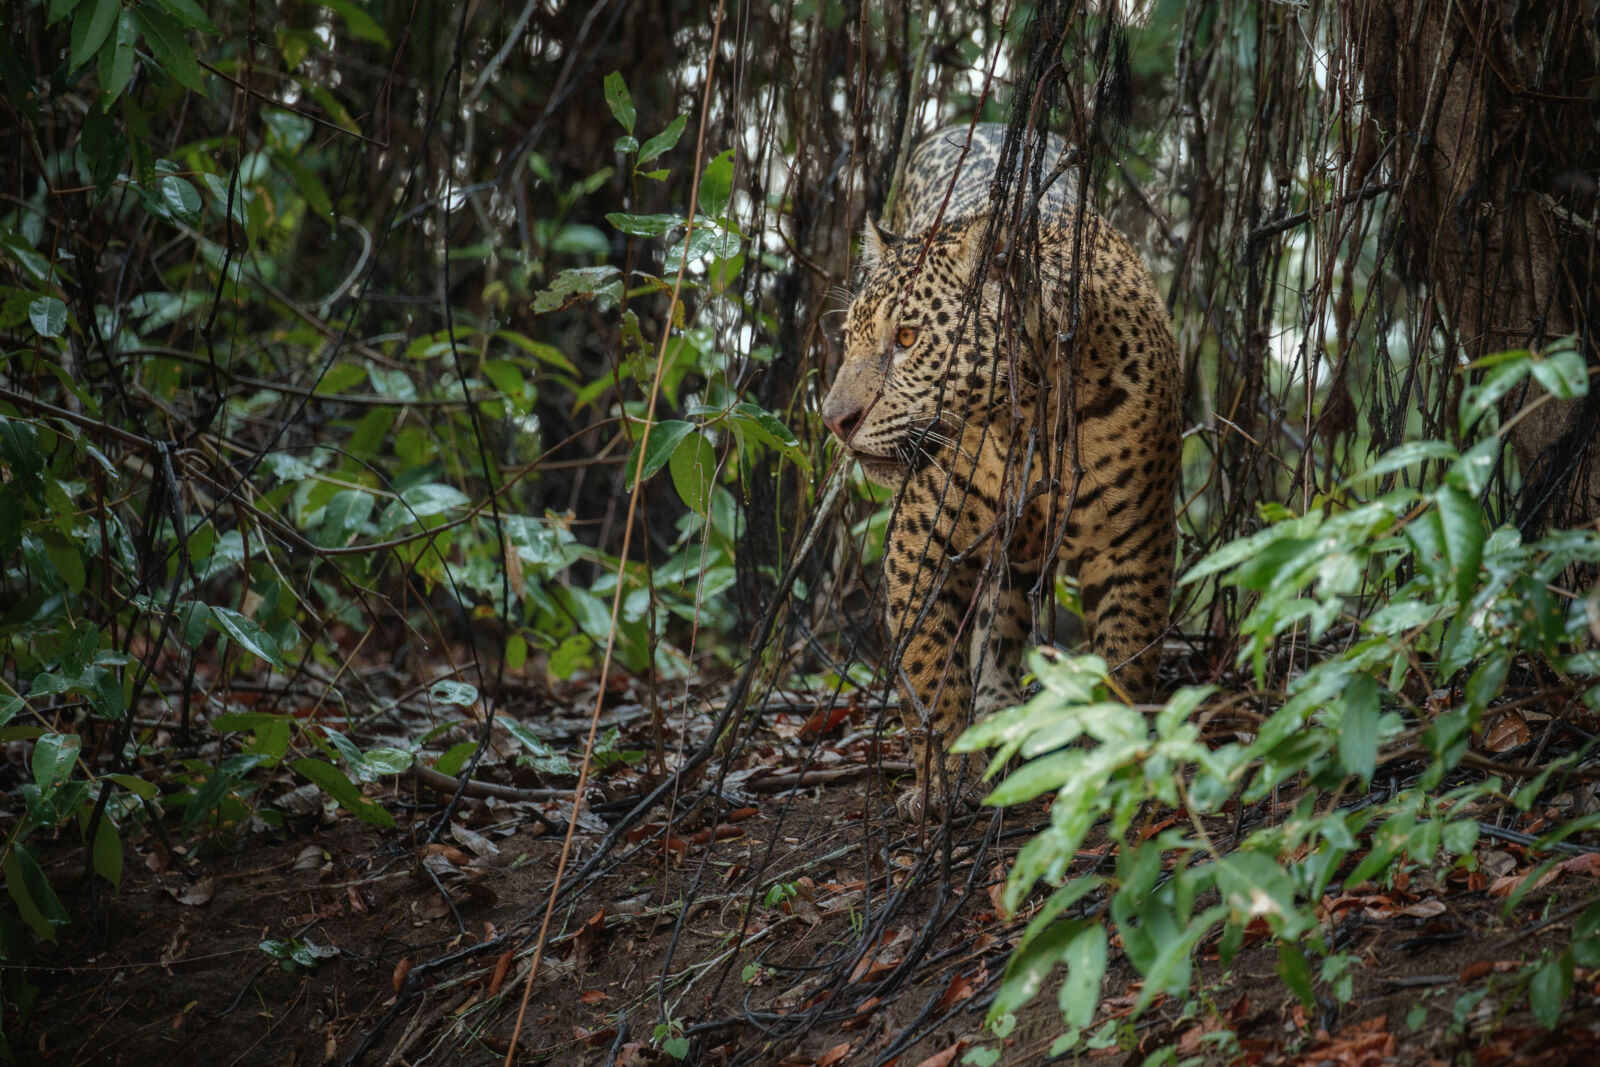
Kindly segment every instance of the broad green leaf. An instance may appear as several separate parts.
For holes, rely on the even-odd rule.
[[[664,420],[649,427],[647,441],[645,428],[638,429],[636,438],[625,464],[627,487],[630,491],[636,479],[648,480],[665,465],[684,438],[696,429],[693,423],[680,420]],[[640,465],[640,447],[642,443],[645,449],[642,469]]]
[[[210,609],[210,618],[213,624],[243,649],[282,670],[284,666],[276,641],[254,620],[239,612],[229,608],[213,605]]]
[[[1498,401],[1512,390],[1530,371],[1530,358],[1526,351],[1516,354],[1518,358],[1509,359],[1492,368],[1478,384],[1468,386],[1463,390],[1459,408],[1460,428],[1464,434],[1476,420],[1488,412]]]
[[[359,5],[348,0],[321,0],[322,4],[340,15],[349,31],[357,38],[373,42],[385,48],[390,47],[390,41],[387,35],[375,20]]]
[[[184,178],[173,175],[161,178],[160,186],[163,202],[174,217],[192,226],[199,223],[202,203],[199,193],[191,183]]]
[[[706,165],[699,181],[698,210],[715,219],[724,213],[730,201],[734,166],[733,162],[734,150],[730,149],[719,154]],[[690,255],[695,253],[691,248]]]
[[[290,767],[315,784],[344,808],[365,822],[390,828],[395,825],[392,815],[383,808],[364,797],[359,788],[331,763],[311,758],[303,758],[292,761]]]
[[[1097,922],[1091,922],[1076,933],[1065,945],[1061,957],[1067,968],[1067,976],[1058,993],[1058,1004],[1068,1025],[1086,1028],[1093,1020],[1099,1005],[1102,984],[1107,962],[1108,937],[1104,926]]]
[[[412,764],[413,758],[410,752],[396,747],[382,746],[367,751],[362,754],[362,765],[365,770],[375,775],[395,775],[405,772]]]
[[[536,293],[532,307],[536,315],[563,309],[580,298],[601,295],[615,299],[621,296],[620,270],[615,266],[604,265],[593,267],[573,268],[563,271],[553,279],[549,288]]]
[[[1050,927],[1025,947],[1014,952],[1007,964],[1004,977],[989,1010],[988,1018],[991,1023],[1003,1015],[1017,1011],[1038,993],[1057,964],[1063,960],[1069,945],[1087,924],[1084,920],[1058,922]]]
[[[87,63],[100,49],[116,24],[121,8],[120,0],[88,0],[78,8],[74,17],[71,36],[70,66],[75,69]]]
[[[1287,987],[1296,995],[1307,1010],[1313,1009],[1316,1003],[1311,981],[1311,973],[1309,964],[1302,952],[1294,945],[1288,942],[1281,942],[1279,946],[1277,973]]]
[[[1370,781],[1376,765],[1379,723],[1382,713],[1377,685],[1371,678],[1363,674],[1356,677],[1341,696],[1342,715],[1338,727],[1338,744],[1341,763],[1346,773],[1360,777],[1363,782]]]
[[[687,115],[679,115],[660,133],[644,142],[640,148],[636,164],[640,165],[650,163],[667,151],[671,150],[679,141],[687,125]]]
[[[669,467],[672,480],[681,500],[694,511],[703,515],[708,512],[717,469],[717,459],[715,449],[703,433],[696,432],[684,437],[671,456]]]
[[[636,114],[634,105],[622,74],[618,71],[613,71],[604,78],[604,97],[613,115],[629,134],[633,134],[636,118]]]
[[[436,703],[468,707],[476,703],[479,695],[476,687],[464,682],[447,679],[434,683],[429,690],[429,698]]]
[[[58,778],[70,778],[81,742],[78,736],[55,733],[46,733],[38,739],[32,756],[31,767],[34,782],[47,792],[54,787]]]
[[[684,218],[674,214],[634,215],[621,213],[610,213],[605,217],[617,230],[634,236],[651,237],[662,236],[675,227],[684,226]]]
[[[484,374],[501,394],[511,399],[521,399],[524,395],[526,380],[520,368],[513,361],[501,359],[485,360],[481,368]]]
[[[1502,443],[1497,437],[1489,437],[1471,448],[1452,464],[1446,474],[1446,482],[1473,496],[1479,496],[1486,487],[1500,453]]]
[[[108,776],[115,782],[141,798],[146,800],[153,799],[159,794],[159,787],[154,783],[130,774],[118,773]]]
[[[1531,365],[1531,371],[1536,381],[1558,399],[1573,399],[1588,394],[1588,369],[1585,365],[1583,357],[1569,338],[1536,356]]]
[[[33,300],[29,305],[28,311],[30,322],[41,336],[52,338],[63,336],[67,322],[67,308],[64,302],[55,297],[45,296]]]
[[[364,526],[375,504],[375,498],[369,491],[347,489],[336,492],[325,507],[318,535],[319,542],[328,547],[337,547],[349,544]]]
[[[1547,1029],[1554,1029],[1567,1002],[1571,997],[1574,981],[1572,957],[1570,953],[1564,953],[1548,962],[1535,973],[1529,985],[1529,1003],[1537,1020]]]
[[[7,889],[21,916],[42,940],[55,941],[57,928],[67,925],[68,918],[47,877],[38,864],[30,848],[21,842],[15,842],[6,854],[0,870],[5,876]]]
[[[167,73],[181,85],[201,95],[205,95],[199,67],[192,49],[179,26],[163,12],[149,5],[133,8],[133,15],[155,57]]]
[[[120,890],[124,857],[122,845],[119,834],[109,815],[103,813],[97,827],[93,847],[93,860],[95,871]]]
[[[1458,600],[1463,607],[1469,602],[1475,585],[1488,531],[1483,512],[1477,501],[1460,489],[1447,485],[1435,493],[1444,544],[1452,570]]]
[[[118,18],[115,47],[101,50],[99,70],[100,85],[107,108],[123,93],[132,76],[138,36],[138,27],[130,12],[123,10]]]
[[[195,0],[155,0],[178,24],[185,28],[215,35],[220,32]]]
[[[1454,460],[1458,454],[1456,448],[1447,442],[1435,440],[1423,440],[1403,444],[1389,451],[1369,468],[1356,477],[1347,480],[1346,484],[1352,484],[1360,480],[1377,477],[1431,460],[1445,459]]]

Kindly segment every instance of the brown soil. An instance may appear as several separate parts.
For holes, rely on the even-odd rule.
[[[872,716],[856,711],[818,749],[824,784],[775,795],[755,771],[794,772],[811,743],[797,734],[805,715],[770,716],[721,791],[665,828],[661,811],[616,847],[600,874],[559,903],[519,1033],[517,1063],[672,1064],[662,1045],[679,1034],[689,1037],[691,1064],[958,1064],[966,1047],[1001,1047],[1003,1064],[1043,1063],[1062,1023],[1049,990],[1027,1009],[1003,1044],[981,1030],[985,1010],[1023,922],[996,919],[994,891],[1039,811],[969,814],[935,838],[898,823],[882,780],[866,768]],[[466,801],[448,830],[431,851],[423,843],[444,801],[408,776],[375,796],[400,822],[397,832],[371,827],[342,812],[296,816],[280,829],[160,838],[147,832],[131,841],[121,893],[69,888],[83,861],[81,846],[38,843],[74,915],[59,947],[46,946],[30,975],[42,987],[31,1026],[10,1036],[25,1059],[56,1064],[318,1064],[322,1062],[496,1064],[504,1060],[563,840],[533,813],[565,825],[560,802]],[[1135,1065],[1164,1043],[1211,1063],[1313,1064],[1600,1063],[1600,976],[1582,971],[1560,1028],[1547,1033],[1531,1017],[1519,965],[1565,946],[1600,867],[1577,863],[1504,919],[1492,871],[1523,872],[1532,866],[1517,845],[1486,838],[1478,845],[1484,872],[1455,872],[1440,882],[1418,869],[1387,890],[1367,887],[1323,901],[1337,950],[1355,958],[1345,1001],[1326,983],[1308,1012],[1277,977],[1278,952],[1264,936],[1223,969],[1213,946],[1201,956],[1200,997],[1188,1007],[1164,1002],[1119,1030],[1111,1047],[1070,1052],[1060,1061],[1098,1060]],[[603,829],[652,783],[642,772],[623,767],[603,776],[591,798],[594,825],[575,834],[568,877],[594,855]],[[1136,974],[1114,955],[1104,1019],[1129,1014],[1137,993]],[[325,954],[314,966],[285,966],[259,946],[292,941]]]

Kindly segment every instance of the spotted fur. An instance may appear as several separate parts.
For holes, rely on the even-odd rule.
[[[914,817],[926,799],[938,801],[961,764],[947,749],[969,718],[1017,702],[1022,655],[1034,630],[1028,597],[1052,551],[1079,580],[1091,648],[1110,662],[1115,680],[1134,699],[1151,694],[1169,610],[1179,452],[1180,365],[1168,313],[1142,262],[1120,235],[1061,189],[1025,190],[1024,204],[1039,203],[1037,242],[1007,240],[1010,200],[994,198],[1004,127],[977,126],[969,149],[965,125],[938,132],[916,148],[889,229],[865,226],[862,278],[848,314],[844,361],[821,410],[825,421],[873,481],[898,488],[885,554],[885,629],[897,656],[895,671],[902,717],[913,738],[918,787],[902,798],[902,812]],[[1062,151],[1055,138],[1044,147],[1046,176]],[[992,227],[990,204],[1009,209]]]

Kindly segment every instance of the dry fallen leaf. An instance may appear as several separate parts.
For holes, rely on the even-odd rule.
[[[398,994],[401,990],[407,976],[413,965],[409,957],[402,957],[395,966],[391,979],[393,991]]]
[[[949,1048],[927,1058],[915,1067],[948,1067],[967,1046],[967,1041],[959,1040]]]
[[[1498,754],[1503,753],[1531,741],[1531,732],[1525,719],[1520,712],[1512,711],[1502,716],[1485,734],[1483,743],[1488,752]]]
[[[489,995],[494,995],[500,992],[513,959],[513,952],[507,951],[499,956],[489,986]]]
[[[216,880],[213,876],[201,879],[188,887],[180,893],[174,891],[170,891],[177,902],[190,906],[199,906],[209,903],[215,894],[216,886]]]
[[[579,998],[580,1002],[586,1005],[592,1005],[597,1004],[609,999],[609,994],[597,989],[583,991]]]

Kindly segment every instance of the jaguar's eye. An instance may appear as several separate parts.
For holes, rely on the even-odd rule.
[[[895,338],[896,346],[901,349],[906,349],[915,344],[918,336],[918,331],[915,327],[903,326],[897,329]]]

